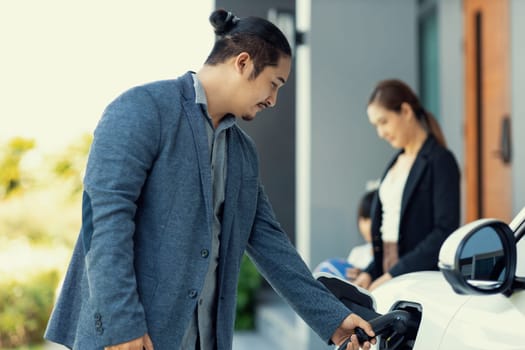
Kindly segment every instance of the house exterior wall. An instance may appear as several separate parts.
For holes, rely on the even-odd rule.
[[[465,75],[464,70],[463,19],[462,2],[455,0],[445,0],[437,2],[438,10],[439,36],[440,88],[440,124],[447,141],[447,145],[455,155],[460,167],[463,176],[465,173],[464,164],[465,164],[464,141],[465,131],[464,124],[465,114],[464,91],[465,87],[464,80]],[[464,189],[462,195],[462,202],[465,203]],[[464,217],[464,210],[461,215]]]
[[[377,81],[388,78],[400,78],[417,89],[416,0],[389,1],[351,0],[312,0],[312,15],[309,42],[311,53],[311,99],[303,102],[311,105],[311,210],[310,217],[312,246],[316,248],[310,254],[312,267],[327,257],[348,255],[349,247],[363,242],[357,231],[356,218],[358,201],[364,192],[367,181],[380,178],[386,163],[394,152],[388,144],[377,137],[375,129],[369,123],[366,112],[369,95]]]
[[[525,205],[525,137],[522,136],[525,131],[525,100],[523,96],[525,89],[525,48],[524,42],[525,30],[525,22],[522,20],[525,15],[525,2],[521,0],[511,0],[510,5],[510,33],[511,85],[511,107],[512,129],[513,153],[512,157],[513,175],[513,214],[516,215]]]
[[[367,181],[379,178],[393,153],[391,147],[383,141],[379,140],[373,127],[369,124],[366,113],[368,97],[377,81],[394,77],[402,79],[415,88],[417,80],[417,46],[416,37],[417,21],[415,0],[390,1],[351,0],[297,0],[298,22],[304,24],[299,28],[307,32],[307,43],[302,56],[298,54],[297,71],[308,77],[306,92],[298,93],[297,110],[305,112],[297,116],[298,144],[298,169],[304,169],[309,179],[297,189],[298,207],[307,202],[307,207],[298,211],[297,222],[298,230],[297,241],[300,252],[312,268],[328,257],[348,255],[350,247],[363,242],[357,231],[356,218],[358,201],[364,192]],[[331,349],[303,324],[298,322],[298,330],[305,344],[304,349]],[[298,76],[298,90],[302,91],[304,75]]]

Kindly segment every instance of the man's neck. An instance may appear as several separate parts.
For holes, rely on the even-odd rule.
[[[197,73],[197,77],[202,85],[205,92],[208,106],[208,112],[212,120],[214,128],[216,128],[220,122],[226,115],[230,113],[228,104],[224,102],[229,101],[228,82],[224,80],[226,76],[223,71],[225,68],[220,65],[212,66],[204,65]]]

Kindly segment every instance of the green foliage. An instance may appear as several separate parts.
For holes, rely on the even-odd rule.
[[[59,273],[56,271],[45,271],[37,274],[33,277],[23,281],[12,280],[6,281],[0,283],[0,348],[20,346],[35,343],[41,343],[45,327],[53,305],[54,298],[54,294],[59,278]]]
[[[86,134],[77,142],[71,145],[51,163],[54,165],[52,170],[55,176],[59,179],[68,182],[73,196],[81,192],[82,190],[82,178],[88,153],[92,142],[92,137],[90,134]]]
[[[15,347],[19,350],[34,350],[41,349],[34,343],[42,343],[42,338],[54,301],[54,294],[60,278],[63,274],[80,227],[80,197],[82,185],[81,180],[91,139],[87,136],[55,155],[42,155],[34,147],[34,141],[16,138],[0,146],[0,349]]]
[[[9,196],[21,190],[23,183],[23,179],[20,168],[20,163],[23,157],[27,152],[35,147],[35,142],[34,140],[17,137],[9,141],[7,145],[0,149],[0,200]]]
[[[255,328],[256,294],[262,282],[262,278],[255,266],[248,257],[244,254],[241,266],[237,294],[238,292],[237,301],[235,328],[237,330],[247,330]]]
[[[0,231],[2,238],[9,240],[23,240],[28,241],[32,244],[45,245],[56,247],[65,245],[71,247],[78,233],[80,225],[80,206],[83,175],[88,152],[92,139],[90,135],[86,135],[57,154],[49,155],[43,155],[38,159],[40,163],[32,164],[25,161],[26,154],[20,151],[20,157],[17,161],[18,178],[31,178],[32,182],[25,181],[26,187],[15,196],[5,197],[3,202],[0,190]],[[8,146],[0,147],[0,149],[28,149],[21,146],[14,147],[15,143],[11,141]],[[5,179],[4,169],[0,169],[0,173]]]

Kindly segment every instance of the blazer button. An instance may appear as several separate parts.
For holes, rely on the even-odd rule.
[[[202,249],[201,252],[201,257],[203,258],[207,258],[209,255],[209,251],[206,249]]]
[[[95,313],[94,318],[96,321],[102,320],[101,319],[101,315],[100,313]]]
[[[188,296],[192,299],[196,298],[198,293],[197,292],[195,289],[191,289],[190,291],[189,289]]]

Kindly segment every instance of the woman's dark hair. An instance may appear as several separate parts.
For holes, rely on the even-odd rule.
[[[424,109],[417,96],[408,85],[401,81],[396,79],[382,80],[377,84],[369,99],[369,104],[376,103],[386,109],[400,113],[402,103],[406,103],[410,105],[417,119],[428,132],[435,137],[439,144],[446,147],[446,142],[444,136],[438,123],[432,114]]]
[[[283,56],[291,57],[291,48],[284,34],[272,23],[262,18],[254,17],[239,18],[221,8],[213,12],[209,18],[217,38],[212,50],[205,63],[209,65],[215,65],[223,62],[230,57],[235,56],[242,52],[247,52],[252,58],[254,65],[254,71],[251,78],[257,77],[266,66],[277,66],[279,59]]]
[[[371,208],[373,199],[377,191],[376,190],[372,190],[365,193],[362,197],[359,203],[358,214],[358,218],[363,218],[367,219],[371,217]]]

